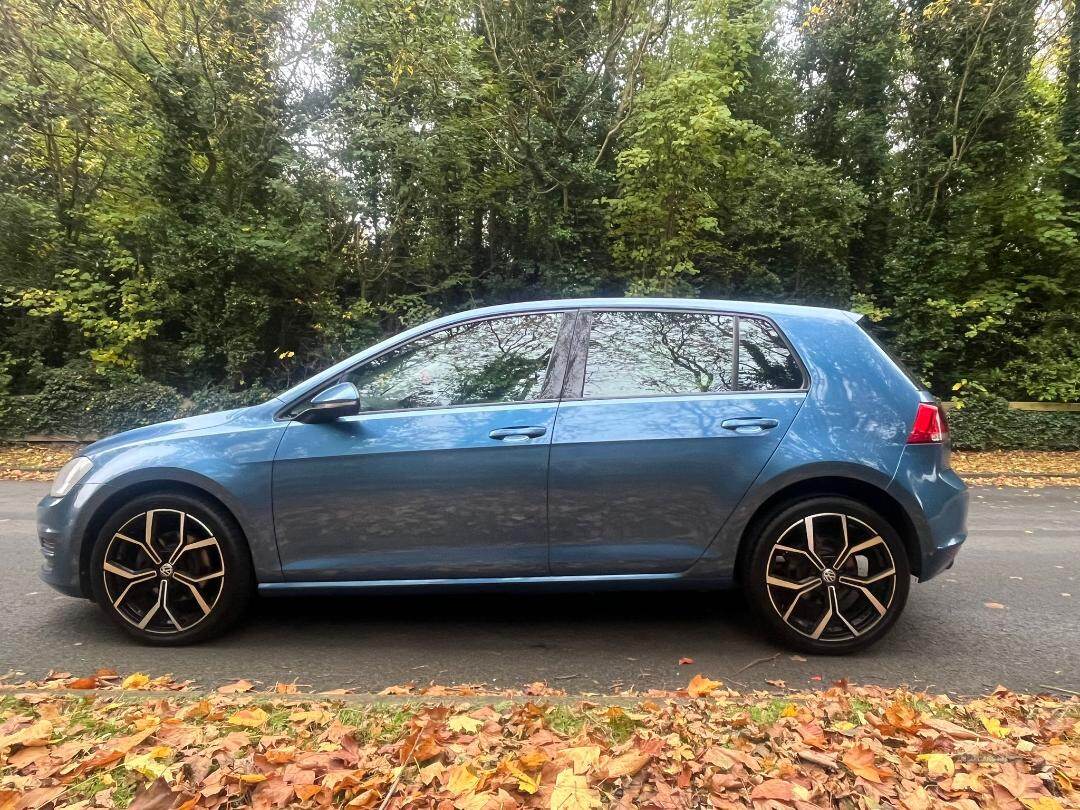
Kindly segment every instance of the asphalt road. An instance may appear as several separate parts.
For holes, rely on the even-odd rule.
[[[609,691],[613,685],[666,688],[682,687],[696,672],[746,687],[769,688],[765,679],[782,680],[792,687],[811,687],[842,678],[858,683],[905,684],[922,689],[967,694],[983,692],[1000,684],[1027,692],[1050,686],[1080,691],[1080,488],[1031,490],[976,489],[973,493],[969,540],[954,568],[928,583],[914,585],[907,610],[890,635],[868,652],[842,658],[794,657],[763,639],[736,594],[653,593],[577,595],[381,596],[260,600],[244,626],[211,644],[177,649],[153,649],[135,645],[110,625],[90,602],[57,595],[37,579],[38,555],[33,508],[48,484],[0,481],[0,675],[12,669],[38,679],[51,668],[83,675],[103,666],[194,679],[206,687],[241,676],[265,682],[293,681],[318,688],[352,687],[369,692],[403,682],[486,683],[498,688],[544,679],[569,691]]]

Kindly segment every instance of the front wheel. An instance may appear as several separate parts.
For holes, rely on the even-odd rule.
[[[254,578],[246,544],[235,520],[214,503],[193,496],[171,493],[142,495],[120,508],[108,519],[99,534],[91,556],[91,585],[96,602],[120,628],[146,644],[177,645],[202,641],[225,630],[241,616],[252,593]]]
[[[904,545],[895,529],[879,514],[858,501],[844,497],[816,497],[786,505],[762,523],[742,572],[743,584],[752,607],[774,636],[787,646],[814,654],[842,654],[864,649],[881,638],[897,620],[906,602],[910,584],[910,569]]]

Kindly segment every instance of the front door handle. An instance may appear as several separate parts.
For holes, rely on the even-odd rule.
[[[743,435],[750,435],[762,433],[778,426],[778,420],[770,418],[754,417],[727,418],[721,422],[721,427]]]
[[[523,442],[529,439],[541,437],[546,433],[546,427],[540,426],[527,426],[523,427],[512,427],[495,429],[489,432],[490,439],[512,442]]]

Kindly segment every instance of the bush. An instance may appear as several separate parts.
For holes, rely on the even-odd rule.
[[[194,415],[249,406],[263,402],[271,398],[274,394],[268,389],[258,385],[236,392],[223,387],[209,386],[194,392],[184,409],[184,415]]]
[[[962,407],[952,409],[948,415],[953,445],[958,449],[977,450],[1080,450],[1080,412],[1054,412],[1010,410],[1005,399],[988,395],[965,396]]]
[[[101,374],[84,363],[73,363],[63,367],[50,370],[45,374],[41,390],[37,393],[9,397],[0,402],[0,434],[10,437],[36,433],[83,436],[90,435],[104,435],[173,418],[178,415],[183,399],[176,389],[126,373]]]
[[[186,401],[176,389],[126,372],[101,372],[80,361],[61,368],[46,370],[43,375],[38,393],[8,396],[0,388],[0,437],[19,438],[28,434],[87,436],[102,436],[179,417],[243,407],[265,401],[274,395],[268,389],[258,386],[234,392],[222,387],[208,387],[198,390]]]

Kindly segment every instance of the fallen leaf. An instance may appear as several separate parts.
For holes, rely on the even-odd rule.
[[[860,744],[846,750],[840,760],[855,774],[871,782],[880,783],[890,776],[890,771],[878,768],[875,763],[875,756],[872,750],[864,744]]]
[[[769,779],[756,786],[751,793],[750,799],[755,800],[761,800],[772,799],[782,801],[791,802],[795,800],[794,785],[787,780],[775,779]]]
[[[52,722],[42,719],[21,730],[0,738],[0,751],[16,745],[26,747],[43,746],[48,744],[54,728]]]
[[[1008,728],[1002,726],[999,720],[993,717],[981,716],[980,720],[985,729],[993,736],[1000,739],[1009,736],[1010,732]]]
[[[172,807],[176,799],[176,795],[166,780],[158,778],[145,789],[137,793],[127,810],[167,810]]]
[[[653,755],[639,750],[632,750],[612,759],[603,768],[603,778],[614,779],[626,776],[634,776],[651,761]]]
[[[554,789],[551,796],[550,805],[551,810],[592,810],[601,806],[598,792],[590,788],[586,779],[582,776],[575,774],[570,768],[562,771],[557,775]]]
[[[955,764],[951,756],[947,754],[936,752],[917,755],[917,760],[926,763],[927,771],[930,776],[945,776],[952,777],[955,772]]]
[[[150,682],[150,678],[144,673],[138,672],[130,675],[123,679],[120,687],[125,690],[137,690],[146,687]]]
[[[678,663],[680,666],[691,665],[694,663],[694,659],[687,657],[683,657],[679,659]]]
[[[234,694],[248,692],[253,688],[253,683],[249,680],[241,679],[218,687],[217,692],[224,694]]]
[[[598,762],[601,752],[599,746],[587,746],[583,747],[573,747],[564,749],[559,752],[561,756],[570,760],[573,764],[573,771],[578,774],[583,774],[591,767]]]
[[[267,721],[269,716],[264,710],[258,707],[248,709],[242,709],[232,714],[228,719],[228,724],[249,728],[261,728]]]
[[[446,784],[447,790],[455,796],[459,796],[463,794],[473,792],[480,783],[480,779],[466,764],[460,764],[452,767],[449,772]]]
[[[687,688],[687,692],[689,696],[695,698],[708,696],[723,686],[722,682],[710,680],[701,674],[697,674],[691,680]]]
[[[464,715],[455,715],[448,720],[447,724],[450,729],[456,732],[474,733],[484,724],[481,720]]]
[[[1005,609],[1006,607],[1005,605],[1000,603],[994,602],[985,602],[984,606],[991,609]]]

